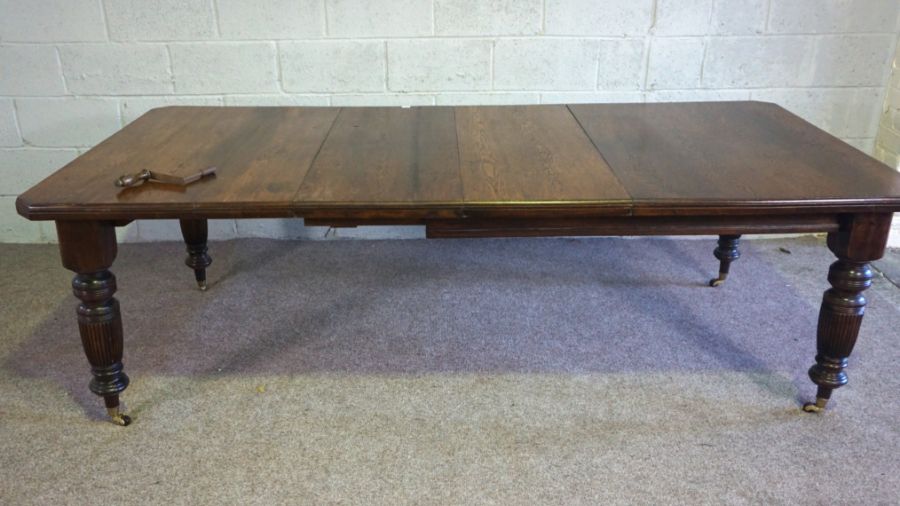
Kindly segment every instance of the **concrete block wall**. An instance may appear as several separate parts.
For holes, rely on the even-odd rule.
[[[875,157],[897,170],[900,170],[900,44],[898,44],[891,69],[891,76],[887,87],[875,144]],[[895,214],[891,235],[889,239],[889,246],[900,248],[900,219]]]
[[[893,60],[891,77],[887,88],[876,140],[875,152],[876,158],[900,171],[900,45],[898,45],[897,52]]]
[[[897,39],[900,0],[238,0],[0,0],[0,242],[54,241],[53,225],[29,223],[15,214],[13,201],[19,193],[151,108],[169,104],[238,105],[317,105],[324,106],[496,104],[760,99],[779,103],[866,152],[873,152]],[[420,237],[422,230],[391,227],[340,231],[302,227],[299,222],[272,220],[226,220],[213,223],[211,237]],[[122,232],[123,240],[178,239],[177,227],[171,222],[138,222]]]

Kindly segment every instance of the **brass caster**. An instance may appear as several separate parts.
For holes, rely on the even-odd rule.
[[[725,279],[724,277],[720,275],[720,277],[711,279],[709,282],[709,286],[712,287],[717,287],[725,283]]]
[[[203,291],[207,291],[208,288],[207,283],[204,279],[203,281],[198,281],[197,284],[200,290]]]
[[[127,426],[132,422],[131,418],[127,415],[120,413],[118,407],[114,408],[108,408],[107,410],[112,422],[113,423],[120,426]]]
[[[828,399],[817,397],[815,402],[808,402],[804,404],[802,410],[808,413],[824,413],[825,409]]]

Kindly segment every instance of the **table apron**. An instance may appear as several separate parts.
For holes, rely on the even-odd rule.
[[[606,217],[602,218],[504,220],[478,220],[472,219],[432,221],[426,224],[426,234],[428,238],[526,237],[654,235],[699,235],[803,233],[834,232],[840,229],[840,214],[814,214],[806,215],[729,216]],[[353,226],[366,224],[347,221],[330,223],[331,226]]]

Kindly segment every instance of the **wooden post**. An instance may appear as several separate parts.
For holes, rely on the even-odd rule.
[[[182,234],[185,242],[188,255],[185,260],[185,264],[194,270],[196,281],[200,290],[205,291],[207,288],[206,275],[206,268],[212,263],[212,259],[207,253],[208,223],[206,219],[181,219],[180,223]]]
[[[816,364],[809,369],[809,377],[818,387],[815,402],[804,405],[804,411],[819,412],[824,409],[834,390],[846,384],[848,380],[845,369],[857,339],[867,303],[863,291],[870,287],[874,276],[868,261],[877,260],[883,256],[891,221],[892,214],[857,214],[844,217],[839,231],[828,234],[827,246],[839,259],[830,266],[828,277],[831,288],[824,292],[818,323]]]
[[[120,412],[119,394],[127,388],[129,380],[123,369],[123,332],[119,304],[113,296],[116,291],[116,278],[108,269],[115,259],[117,251],[115,228],[111,223],[92,221],[56,221],[62,263],[64,267],[77,273],[72,281],[73,293],[81,302],[77,308],[78,324],[84,351],[90,364],[93,377],[89,385],[91,391],[104,399],[107,410],[113,422],[124,426],[130,424],[130,418]]]

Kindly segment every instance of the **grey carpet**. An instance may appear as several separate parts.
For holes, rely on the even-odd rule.
[[[851,384],[838,392],[824,417],[799,413],[798,404],[815,392],[805,373],[813,359],[817,312],[831,255],[817,239],[748,242],[726,285],[716,290],[704,285],[716,269],[712,241],[649,239],[491,240],[296,242],[241,240],[211,244],[210,292],[198,292],[177,243],[123,245],[115,266],[126,331],[125,368],[133,380],[124,397],[135,424],[123,429],[103,421],[102,403],[87,391],[88,372],[75,325],[69,273],[60,267],[54,246],[0,245],[4,292],[0,323],[0,503],[327,504],[900,504],[900,346],[900,290],[882,277],[868,293],[870,304],[849,372]]]

